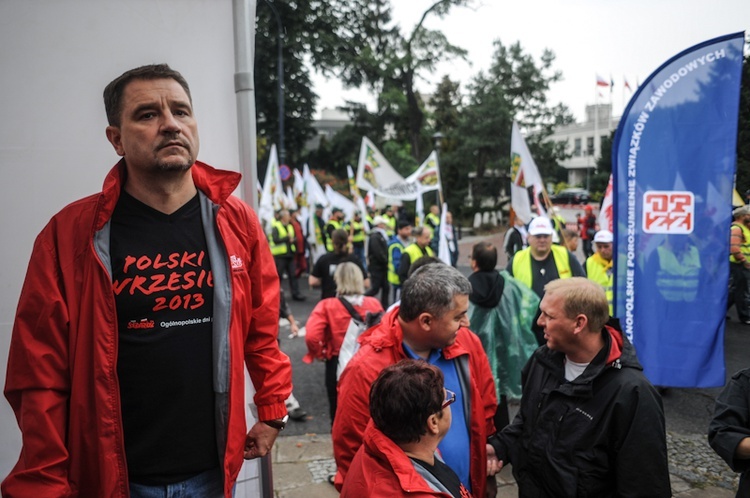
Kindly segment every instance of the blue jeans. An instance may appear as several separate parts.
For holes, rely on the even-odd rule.
[[[362,264],[366,272],[367,270],[367,264],[365,254],[365,250],[364,245],[360,247],[354,246],[353,246],[352,250],[353,254],[357,257]]]
[[[130,498],[223,498],[224,494],[223,489],[223,474],[220,468],[204,472],[186,480],[174,484],[166,485],[158,485],[154,486],[138,484],[130,482]]]

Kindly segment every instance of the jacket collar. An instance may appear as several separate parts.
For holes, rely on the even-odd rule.
[[[559,388],[562,393],[578,396],[591,396],[593,381],[610,368],[629,368],[642,369],[632,345],[622,332],[617,318],[611,318],[601,331],[605,345],[594,358],[584,372],[572,382],[562,384]],[[558,375],[560,379],[564,379],[564,354],[550,349],[545,345],[539,349],[539,361]]]
[[[374,426],[371,419],[366,428],[363,438],[363,443],[367,452],[374,458],[383,462],[384,465],[392,468],[402,490],[411,493],[419,491],[423,492],[434,493],[428,486],[424,478],[416,471],[413,463],[400,447]]]
[[[212,202],[219,205],[223,204],[239,184],[241,177],[240,173],[216,169],[197,160],[191,168],[191,173],[197,189],[204,193]],[[99,201],[95,222],[94,231],[100,230],[110,219],[118,200],[127,175],[124,159],[121,159],[109,172],[104,181]]]

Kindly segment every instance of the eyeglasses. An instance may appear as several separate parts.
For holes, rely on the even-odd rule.
[[[442,405],[442,409],[444,409],[456,401],[456,394],[453,392],[447,389],[445,389],[445,399]]]

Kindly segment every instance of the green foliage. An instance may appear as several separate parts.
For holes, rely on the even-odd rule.
[[[484,196],[493,195],[497,197],[503,189],[508,191],[508,172],[510,168],[510,144],[512,123],[515,118],[521,128],[529,132],[525,139],[545,181],[560,181],[566,179],[566,171],[557,164],[566,157],[563,144],[546,142],[546,138],[551,134],[555,126],[573,122],[573,117],[565,105],[549,106],[547,95],[550,85],[561,78],[561,73],[553,70],[554,54],[546,49],[538,62],[530,55],[524,52],[519,43],[506,47],[498,39],[495,43],[495,51],[490,68],[474,77],[468,87],[469,91],[468,103],[461,111],[455,133],[456,144],[453,152],[445,154],[441,164],[447,169],[455,169],[463,172],[463,181],[459,180],[459,190],[466,185],[466,173],[471,170],[476,171],[477,177],[484,179],[475,182],[472,194],[475,201]],[[463,199],[450,196],[454,206]],[[500,172],[499,176],[484,174],[493,170]]]
[[[273,8],[277,12],[282,24],[282,55],[284,70],[284,126],[286,157],[286,164],[295,164],[307,140],[315,134],[312,125],[317,96],[313,91],[309,71],[304,61],[305,54],[309,54],[320,32],[325,32],[335,19],[324,1],[313,0],[289,1],[262,1],[258,2],[256,12],[257,20],[254,67],[258,133],[259,138],[265,138],[279,146],[278,125],[278,55],[279,31]],[[263,178],[268,156],[259,154],[259,175]]]

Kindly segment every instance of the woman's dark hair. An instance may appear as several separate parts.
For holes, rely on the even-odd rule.
[[[422,360],[403,360],[398,363],[385,368],[373,384],[370,391],[370,411],[374,426],[396,443],[417,442],[427,431],[427,419],[435,413],[442,418],[442,407],[445,397],[443,374],[438,368]]]

